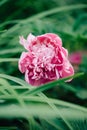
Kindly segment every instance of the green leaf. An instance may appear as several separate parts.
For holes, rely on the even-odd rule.
[[[10,80],[23,86],[27,86],[30,87],[30,85],[23,80],[19,78],[12,76],[4,74],[0,74],[0,77],[3,78]]]
[[[18,62],[18,58],[0,58],[0,62]]]
[[[77,74],[73,75],[75,76],[69,76],[71,77],[64,78],[51,82],[48,83],[36,88],[26,92],[22,95],[24,95],[28,94],[29,95],[38,94],[40,92],[44,92],[42,91],[47,90],[51,88],[56,86],[57,85],[62,83],[72,78],[75,78],[83,75],[85,73],[79,73]]]

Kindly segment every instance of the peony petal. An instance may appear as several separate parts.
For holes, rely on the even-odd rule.
[[[26,69],[31,62],[31,57],[30,57],[28,52],[23,52],[21,55],[20,59],[19,60],[19,69],[23,74],[26,70]]]
[[[62,48],[62,51],[65,57],[68,57],[68,53],[67,48],[66,50],[63,46]]]
[[[68,60],[66,58],[66,60],[63,66],[62,74],[62,78],[68,77],[69,76],[73,76],[74,74],[74,70],[72,66]],[[70,80],[69,79],[69,81],[70,81]]]
[[[21,45],[25,46],[26,42],[26,41],[23,36],[20,36],[19,38],[20,40],[19,41]]]
[[[39,80],[31,79],[33,78],[29,76],[29,72],[30,71],[26,70],[25,75],[25,80],[27,83],[32,85],[33,86],[40,86],[42,83],[41,79]]]
[[[32,33],[30,33],[27,38],[27,42],[30,43],[36,38],[34,37],[36,36],[32,35]]]
[[[55,47],[61,47],[62,45],[62,41],[60,37],[55,34],[49,33],[47,33],[36,37],[38,42],[44,44],[49,45],[47,44],[51,44]]]
[[[29,47],[34,39],[35,39],[35,36],[30,33],[27,38],[27,40],[25,40],[23,36],[18,37],[20,38],[20,44],[24,46],[25,49],[29,51]]]
[[[52,41],[56,42],[56,44],[62,46],[62,42],[61,38],[57,35],[52,33],[46,33],[45,36],[50,38]]]
[[[30,84],[29,79],[29,73],[28,75],[29,71],[30,70],[26,70],[25,75],[25,81]]]

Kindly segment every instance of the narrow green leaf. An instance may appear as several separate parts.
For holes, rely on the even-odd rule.
[[[50,88],[54,87],[59,84],[63,83],[65,81],[69,80],[69,79],[78,77],[83,75],[85,73],[80,73],[76,74],[73,76],[69,76],[71,77],[64,78],[51,82],[50,82],[39,87],[33,89],[24,93],[23,95],[29,94],[28,95],[38,94],[38,93],[43,91],[46,90],[50,89]]]
[[[40,97],[44,98],[48,104],[53,110],[56,114],[57,115],[61,116],[60,117],[70,130],[73,130],[72,126],[70,124],[67,120],[62,114],[60,110],[59,110],[57,106],[56,108],[56,105],[54,103],[50,102],[49,98],[45,95],[42,93],[38,94],[40,95]]]
[[[5,117],[5,118],[9,116],[9,118],[14,117],[26,117],[28,114],[28,116],[32,115],[30,116],[35,116],[43,118],[46,117],[44,118],[48,117],[51,118],[49,117],[53,118],[60,117],[60,115],[56,115],[55,111],[52,110],[49,106],[44,104],[45,105],[37,104],[39,105],[33,104],[29,104],[31,105],[26,105],[28,106],[24,108],[17,105],[11,106],[12,105],[4,106],[0,107],[0,117]],[[71,120],[75,119],[79,119],[83,118],[87,119],[87,114],[84,112],[79,111],[71,108],[60,108],[62,107],[58,108],[59,110],[63,115],[64,116],[68,119],[72,119]]]
[[[47,11],[45,11],[36,15],[24,20],[22,20],[23,24],[25,22],[30,22],[40,18],[47,17],[45,16],[51,15],[56,13],[63,12],[67,11],[80,9],[83,8],[87,8],[87,5],[85,4],[80,4],[76,5],[71,5],[67,6],[59,7],[52,9],[51,9]]]
[[[18,62],[18,58],[0,58],[0,62]]]
[[[16,48],[14,49],[5,49],[0,51],[0,55],[12,54],[22,52],[24,50],[20,48]],[[18,62],[18,59],[16,58],[11,59],[13,58],[9,58],[8,61],[10,60],[14,61],[13,60],[15,61],[16,59]],[[3,58],[4,61],[8,59],[6,57],[5,59]],[[1,58],[1,60],[2,60],[2,59]]]
[[[1,0],[0,2],[0,6],[1,6],[10,0]]]
[[[23,86],[28,86],[30,88],[31,87],[32,88],[30,85],[23,80],[19,78],[12,76],[4,74],[0,74],[0,77],[3,78],[10,80]]]

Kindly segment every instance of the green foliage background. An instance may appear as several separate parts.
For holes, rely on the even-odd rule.
[[[1,0],[0,3],[0,129],[3,130],[44,130],[42,129],[49,130],[49,129],[56,130],[87,130],[87,82],[87,40],[87,0],[60,0],[62,1],[54,0]],[[25,49],[19,44],[19,36],[22,35],[26,38],[31,31],[34,35],[38,35],[49,32],[58,34],[62,38],[63,42],[63,46],[68,49],[69,53],[80,51],[82,52],[82,61],[78,68],[77,74],[73,77],[73,80],[69,83],[64,82],[66,79],[59,80],[42,86],[38,88],[34,88],[26,83],[24,80],[24,75],[21,74],[18,69],[18,60],[22,51]]]

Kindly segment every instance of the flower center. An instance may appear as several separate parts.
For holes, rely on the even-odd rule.
[[[51,63],[51,61],[55,54],[54,49],[55,48],[51,45],[45,46],[47,45],[41,44],[43,45],[39,44],[34,46],[33,47],[33,51],[32,52],[34,56],[33,64],[36,65],[43,63],[44,65],[50,63]]]
[[[51,63],[52,60],[55,55],[54,47],[53,46],[49,44],[47,45],[42,44],[38,44],[34,46],[33,45],[32,53],[33,55],[33,59],[32,63],[34,67],[33,66],[33,70],[34,76],[32,77],[36,79],[37,76],[37,79],[43,77],[44,75],[43,74],[48,71],[49,71],[53,70],[55,65]],[[44,73],[43,72],[44,70]]]

